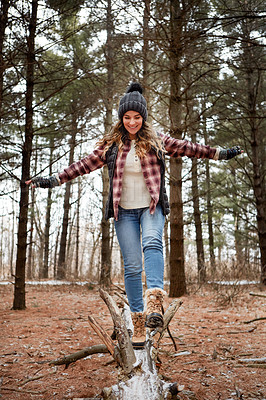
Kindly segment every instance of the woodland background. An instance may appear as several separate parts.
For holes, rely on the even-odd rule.
[[[164,235],[166,267],[166,278],[170,283],[170,296],[183,296],[190,280],[205,281],[223,279],[254,279],[266,284],[266,187],[265,82],[265,6],[263,0],[197,0],[93,1],[51,0],[11,1],[1,0],[0,57],[0,278],[14,280],[14,309],[25,309],[25,279],[86,279],[106,285],[123,277],[123,267],[112,221],[104,222],[103,215],[108,189],[108,179],[105,168],[90,175],[86,175],[53,190],[34,190],[25,185],[26,180],[37,175],[50,176],[91,152],[97,141],[116,121],[119,100],[132,80],[142,83],[148,103],[149,120],[158,131],[217,147],[226,148],[239,144],[245,153],[230,161],[219,161],[188,159],[167,160],[167,184],[172,212],[166,221]]]

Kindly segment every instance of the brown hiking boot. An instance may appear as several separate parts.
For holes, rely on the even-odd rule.
[[[134,349],[143,349],[145,344],[146,338],[145,317],[143,313],[141,312],[132,312],[131,315],[132,320],[134,328],[134,333],[132,339],[132,344]]]
[[[146,325],[147,327],[155,329],[157,327],[162,327],[163,325],[163,321],[162,308],[163,300],[165,295],[165,291],[159,288],[154,288],[146,290],[145,294],[146,302]]]

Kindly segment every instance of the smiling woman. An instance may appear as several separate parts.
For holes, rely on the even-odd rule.
[[[96,145],[95,149],[91,154],[67,168],[56,177],[44,178],[38,177],[27,182],[39,187],[50,188],[67,182],[77,177],[91,172],[107,165],[109,173],[110,186],[109,195],[106,207],[106,219],[114,216],[116,233],[124,260],[124,272],[125,286],[134,326],[133,346],[137,349],[143,348],[146,337],[145,325],[153,329],[163,325],[162,306],[164,295],[164,265],[162,240],[165,217],[170,211],[165,186],[165,155],[178,158],[183,156],[214,159],[231,158],[242,152],[237,147],[224,151],[183,140],[175,139],[170,136],[156,133],[151,125],[147,123],[147,106],[146,101],[142,94],[142,87],[137,83],[132,83],[120,101],[118,112],[119,121],[112,128]],[[145,294],[146,300],[146,309],[144,313],[142,278],[142,263],[144,253],[144,267],[146,275],[147,290]]]
[[[135,140],[136,138],[136,134],[138,133],[142,126],[143,122],[143,118],[138,112],[134,111],[128,111],[124,114],[123,119],[123,123],[125,128],[128,132],[129,133],[129,137],[131,140]]]

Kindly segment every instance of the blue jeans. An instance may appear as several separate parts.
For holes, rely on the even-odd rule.
[[[115,223],[115,227],[118,240],[121,250],[124,262],[124,271],[125,287],[131,311],[134,312],[139,312],[143,311],[142,271],[142,248],[144,255],[144,265],[146,276],[146,281],[148,289],[157,287],[163,289],[164,264],[162,238],[165,218],[160,205],[158,205],[154,214],[151,215],[148,207],[137,209],[124,209],[119,207],[118,219]]]

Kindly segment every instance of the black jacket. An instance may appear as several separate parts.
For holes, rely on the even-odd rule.
[[[109,177],[109,192],[108,199],[106,204],[105,217],[106,220],[114,216],[113,203],[113,179],[116,162],[118,151],[118,146],[114,143],[108,150],[106,153],[106,160],[108,169]],[[158,161],[160,163],[161,175],[161,179],[160,192],[158,204],[160,204],[162,208],[163,214],[166,215],[170,213],[170,208],[165,186],[165,159],[163,153],[159,150]],[[155,147],[150,151],[156,151]]]

